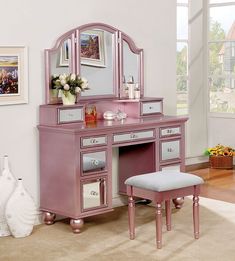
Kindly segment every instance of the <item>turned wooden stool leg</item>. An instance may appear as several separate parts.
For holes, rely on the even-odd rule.
[[[194,235],[195,239],[198,239],[199,237],[199,197],[197,196],[193,196],[193,215],[194,231]]]
[[[156,239],[157,247],[158,249],[162,248],[162,205],[161,203],[157,203],[156,206]]]
[[[129,231],[130,239],[134,239],[135,237],[135,202],[132,196],[131,195],[128,199],[128,209],[129,225]]]
[[[165,202],[165,206],[166,220],[166,225],[167,231],[170,231],[171,229],[171,209],[170,200],[166,200]]]

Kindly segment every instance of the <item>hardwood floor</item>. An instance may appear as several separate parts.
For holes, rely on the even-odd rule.
[[[206,169],[200,169],[192,171],[189,171],[189,173],[195,174],[203,178],[205,182],[201,187],[201,196],[204,197],[220,200],[232,203],[235,203],[235,169],[230,170],[205,168]]]

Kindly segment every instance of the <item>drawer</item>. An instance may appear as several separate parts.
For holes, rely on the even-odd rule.
[[[181,129],[178,125],[177,127],[172,127],[160,128],[160,137],[162,137],[174,135],[181,135]]]
[[[123,133],[114,134],[113,137],[113,141],[114,143],[125,142],[131,142],[137,140],[144,139],[153,138],[155,137],[154,130],[146,130],[142,131],[139,131]]]
[[[101,150],[103,151],[82,152],[81,155],[81,172],[82,176],[90,175],[90,174],[102,172],[106,172],[107,170],[107,152],[106,150]]]
[[[74,108],[66,109],[68,108],[64,109],[60,108],[58,110],[58,124],[66,123],[79,122],[80,122],[84,120],[84,111],[83,106]]]
[[[162,112],[162,100],[158,101],[144,102],[140,103],[142,104],[142,113],[141,113],[142,115],[157,114],[161,114]]]
[[[97,136],[85,138],[81,138],[81,147],[83,148],[88,147],[99,146],[103,145],[107,145],[107,136],[105,135],[103,136]]]
[[[167,141],[161,142],[161,161],[176,159],[180,159],[180,140],[175,140],[173,141]]]

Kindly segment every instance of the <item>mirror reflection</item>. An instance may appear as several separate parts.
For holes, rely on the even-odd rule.
[[[82,171],[84,174],[88,174],[91,172],[96,171],[102,171],[105,169],[106,165],[106,153],[105,151],[101,151],[99,152],[95,152],[83,154],[82,159]]]
[[[127,42],[125,41],[123,41],[123,77],[124,77],[126,82],[130,82],[130,78],[133,83],[139,83],[138,66],[139,59],[139,55],[132,52]]]
[[[86,183],[82,184],[83,198],[83,208],[84,210],[95,207],[101,207],[107,204],[106,201],[106,182],[105,178],[100,178],[102,179],[94,180],[93,180],[88,183]]]
[[[114,60],[115,58],[113,54],[114,43],[113,34],[107,31],[96,28],[90,30],[82,31],[80,34],[80,47],[81,75],[87,79],[89,79],[89,84],[90,90],[80,94],[83,96],[104,95],[114,95],[115,85],[113,80],[115,75]]]
[[[53,48],[45,50],[46,68],[46,103],[49,104],[61,103],[61,99],[52,88],[51,81],[52,75],[68,74],[73,73],[80,75],[88,80],[90,90],[81,93],[80,100],[92,99],[115,98],[122,98],[123,81],[124,75],[127,83],[129,77],[133,78],[140,88],[143,97],[143,72],[142,49],[137,48],[131,38],[112,26],[100,23],[81,25],[81,26],[67,32],[58,38]]]

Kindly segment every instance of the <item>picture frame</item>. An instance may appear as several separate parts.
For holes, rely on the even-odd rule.
[[[81,64],[86,65],[100,67],[106,67],[105,60],[105,50],[104,35],[104,31],[100,30],[88,30],[86,31],[81,33],[80,36],[81,59]]]
[[[0,105],[21,104],[28,103],[28,60],[27,47],[23,46],[0,46]]]
[[[106,67],[105,54],[105,52],[104,31],[100,30],[88,30],[86,31],[81,33],[80,36],[80,44],[81,60],[81,64],[84,65],[98,67]],[[60,53],[60,57],[59,66],[63,67],[65,66],[69,66],[69,49],[70,47],[69,42],[69,38],[68,40],[64,42],[61,48]]]

